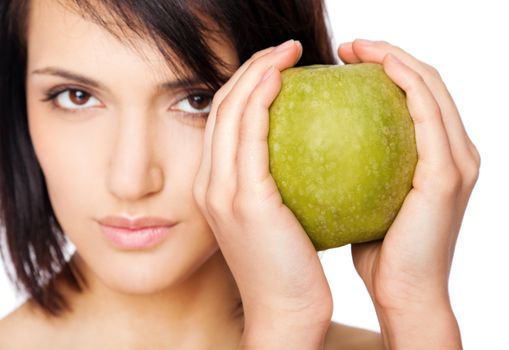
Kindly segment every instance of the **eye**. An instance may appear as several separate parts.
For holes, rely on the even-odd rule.
[[[83,90],[66,88],[66,89],[56,93],[53,98],[55,104],[60,108],[70,110],[77,110],[92,107],[100,106],[100,102],[90,94]]]
[[[171,110],[176,110],[181,111],[185,113],[198,114],[207,114],[210,112],[212,100],[212,95],[209,93],[194,93],[187,96],[181,100],[171,107]]]

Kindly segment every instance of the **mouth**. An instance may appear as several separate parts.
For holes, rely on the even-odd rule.
[[[98,221],[101,231],[110,241],[116,247],[122,249],[146,249],[154,246],[163,241],[172,232],[171,228],[177,224],[168,220],[154,217],[141,217],[134,220],[124,216],[109,216]]]

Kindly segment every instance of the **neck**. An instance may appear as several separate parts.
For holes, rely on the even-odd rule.
[[[64,295],[68,298],[73,311],[62,321],[73,328],[67,334],[87,333],[103,345],[110,344],[116,348],[177,348],[181,349],[216,348],[221,344],[221,348],[226,349],[230,347],[236,348],[240,340],[243,326],[243,318],[239,292],[229,269],[219,250],[187,279],[167,289],[151,294],[139,295],[119,293],[110,289],[100,282],[77,253],[71,261],[83,274],[88,286],[83,293],[71,292],[67,287]]]

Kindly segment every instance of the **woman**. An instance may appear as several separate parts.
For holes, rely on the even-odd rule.
[[[352,246],[355,266],[373,300],[381,328],[381,335],[332,323],[332,296],[317,254],[298,221],[283,203],[268,169],[268,107],[280,89],[280,71],[291,66],[334,62],[320,1],[157,1],[149,2],[65,0],[8,0],[1,3],[0,114],[0,191],[7,246],[17,275],[12,277],[31,298],[0,322],[0,348],[54,349],[174,349],[302,349],[461,348],[459,329],[448,298],[447,281],[456,239],[468,199],[478,175],[479,155],[466,133],[451,97],[436,70],[391,44],[358,40],[341,45],[337,52],[344,63],[377,62],[406,93],[408,106],[415,124],[419,158],[412,189],[384,241]],[[76,246],[76,252],[68,258],[66,238]]]

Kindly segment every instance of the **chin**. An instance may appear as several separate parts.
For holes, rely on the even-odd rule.
[[[102,281],[106,286],[113,291],[124,294],[139,295],[155,294],[164,290],[176,284],[176,281],[164,280],[157,276],[134,276],[132,275],[125,278],[114,278]]]
[[[186,281],[218,251],[218,246],[213,234],[204,227],[188,227],[182,226],[180,230],[175,231],[174,235],[151,249],[143,250],[119,250],[99,239],[93,239],[89,236],[84,235],[78,235],[71,240],[76,247],[82,266],[86,271],[85,275],[108,288],[119,293],[132,294],[153,294],[176,286]]]
[[[120,293],[131,294],[150,294],[157,293],[176,286],[188,280],[217,250],[217,245],[213,245],[209,247],[204,246],[199,249],[182,249],[177,252],[171,248],[168,252],[163,249],[152,252],[119,252],[110,257],[107,264],[91,264],[90,266],[103,284],[112,290]],[[192,246],[187,245],[190,248],[197,248]]]

